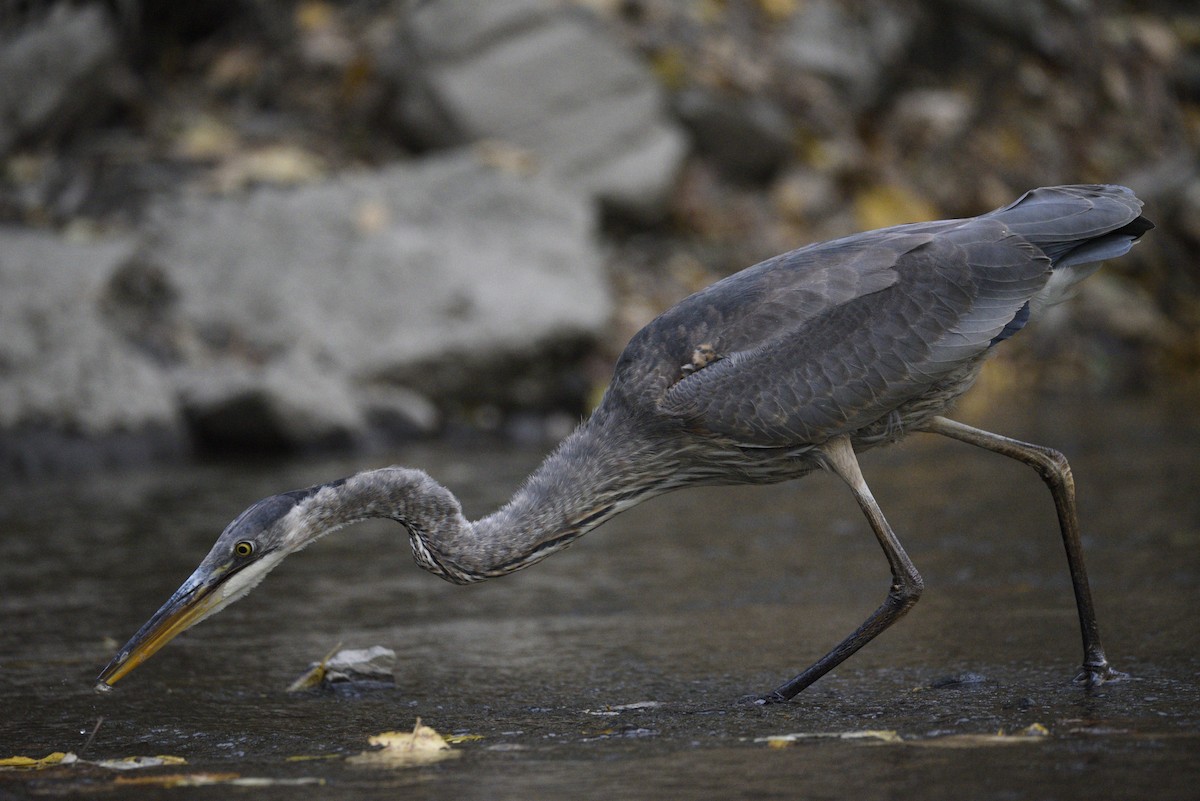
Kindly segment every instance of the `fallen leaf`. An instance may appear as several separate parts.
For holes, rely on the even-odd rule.
[[[253,787],[286,786],[325,785],[325,779],[317,777],[281,778],[261,777],[244,777],[236,773],[193,773],[189,774],[169,774],[131,777],[119,776],[113,781],[113,786],[159,786],[165,788],[210,786],[215,785],[227,785]]]
[[[322,754],[318,755],[295,755],[286,757],[284,761],[291,762],[316,761],[321,760],[340,759],[342,755],[338,754]]]
[[[933,747],[958,748],[966,748],[1005,745],[1025,744],[1038,741],[1048,737],[1050,732],[1043,724],[1034,723],[1010,735],[1000,731],[995,734],[961,734],[908,741],[913,745]]]
[[[475,734],[458,734],[454,735],[447,735],[444,739],[447,744],[457,744],[467,742],[472,742],[481,741],[485,739],[483,735]]]
[[[35,758],[23,756],[16,756],[0,759],[0,770],[40,770],[60,765],[72,764],[77,761],[77,756],[71,752],[54,752],[42,758]]]
[[[339,649],[341,644],[288,687],[289,693],[342,682],[394,682],[394,664],[397,656],[392,649],[377,645],[364,649]]]
[[[178,774],[164,774],[145,776],[118,776],[113,781],[113,786],[160,786],[166,788],[200,786],[225,783],[241,778],[239,773],[204,773]]]
[[[314,688],[320,685],[325,676],[327,663],[340,648],[342,643],[338,643],[335,647],[328,652],[320,661],[312,665],[308,671],[290,684],[285,692],[296,692]]]
[[[770,748],[781,748],[802,740],[830,739],[845,740],[870,740],[888,743],[901,743],[905,741],[893,730],[856,730],[841,732],[810,732],[794,733],[755,738],[754,742],[766,742]]]
[[[172,765],[179,765],[186,764],[186,760],[181,757],[165,755],[157,755],[155,756],[133,756],[122,758],[90,761],[86,763],[113,770],[129,770]]]
[[[423,725],[418,717],[412,732],[387,731],[368,738],[369,745],[381,746],[379,750],[365,752],[348,758],[349,763],[374,767],[396,768],[409,767],[433,763],[447,758],[457,756],[459,752],[451,751],[449,744],[433,728]]]

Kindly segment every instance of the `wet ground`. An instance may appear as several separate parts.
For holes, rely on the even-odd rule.
[[[737,702],[794,674],[857,625],[883,599],[887,566],[850,495],[829,475],[773,487],[683,491],[633,509],[541,565],[498,581],[464,588],[445,584],[413,566],[401,528],[380,521],[345,530],[287,561],[250,597],[178,639],[104,696],[91,690],[96,672],[190,572],[228,520],[257,497],[393,461],[422,466],[460,493],[468,512],[478,515],[501,503],[541,454],[500,445],[427,445],[372,459],[194,466],[0,488],[0,758],[71,750],[86,760],[166,754],[187,764],[120,772],[83,764],[29,772],[0,771],[0,798],[55,796],[225,798],[630,798],[1194,799],[1200,796],[1200,523],[1200,425],[1193,398],[1053,401],[970,421],[1065,450],[1075,469],[1092,584],[1111,661],[1133,678],[1089,691],[1069,683],[1081,657],[1074,608],[1050,497],[1030,469],[967,446],[926,436],[863,457],[865,476],[926,580],[926,593],[911,615],[790,704],[763,708]],[[287,694],[284,687],[339,642],[351,648],[383,644],[398,652],[395,688]],[[378,731],[411,728],[417,716],[444,734],[473,735],[454,746],[458,757],[422,767],[371,769],[347,762]],[[288,781],[266,786],[171,787],[171,776]]]

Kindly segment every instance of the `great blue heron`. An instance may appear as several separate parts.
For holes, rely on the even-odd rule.
[[[406,527],[417,564],[450,582],[469,583],[507,574],[538,562],[625,509],[670,490],[699,485],[774,483],[826,468],[846,481],[884,551],[893,577],[885,600],[860,627],[810,667],[758,700],[769,702],[789,700],[871,640],[916,604],[924,582],[890,527],[861,474],[856,453],[918,431],[937,433],[1017,459],[1035,468],[1052,491],[1081,622],[1084,660],[1076,681],[1095,684],[1124,676],[1108,665],[1099,635],[1082,555],[1071,472],[1062,453],[963,425],[941,415],[972,384],[989,352],[1099,267],[1098,261],[1123,255],[1152,224],[1140,215],[1141,202],[1124,186],[1088,185],[1036,189],[1004,208],[970,219],[902,225],[803,247],[730,276],[683,300],[637,333],[624,350],[600,406],[537,469],[502,509],[477,521],[467,521],[455,496],[421,470],[389,467],[266,498],[251,506],[227,527],[197,569],[101,672],[98,686],[108,688],[180,633],[248,593],[282,558],[342,526],[368,518],[391,518]]]

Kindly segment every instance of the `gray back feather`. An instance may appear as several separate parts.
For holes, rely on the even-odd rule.
[[[967,387],[981,358],[992,345],[1020,329],[1029,314],[1029,304],[1046,288],[1056,264],[1066,267],[1123,252],[1150,225],[1140,217],[1140,202],[1124,187],[1087,187],[1036,189],[1005,208],[976,218],[914,224],[864,233],[799,249],[769,260],[699,291],[662,315],[635,336],[620,358],[610,396],[651,418],[673,421],[685,429],[722,437],[743,446],[794,447],[815,444],[842,433],[858,431],[934,394],[951,397]],[[716,360],[688,375],[680,369],[700,345],[711,347]]]

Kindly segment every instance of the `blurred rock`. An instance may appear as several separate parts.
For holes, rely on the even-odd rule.
[[[791,122],[780,109],[762,97],[729,97],[703,89],[689,89],[680,93],[675,100],[676,113],[692,132],[699,150],[730,178],[747,182],[761,182],[771,178],[792,153],[793,133]]]
[[[542,0],[503,0],[482,4],[460,0],[435,0],[409,7],[397,51],[384,59],[401,94],[394,110],[398,122],[419,142],[436,148],[484,139],[498,139],[532,151],[544,173],[618,210],[639,217],[659,216],[687,149],[684,137],[664,113],[662,93],[648,69],[585,14]]]
[[[365,420],[351,386],[344,377],[317,364],[310,353],[296,350],[261,368],[251,369],[229,364],[185,371],[176,376],[181,408],[197,442],[207,449],[225,451],[271,451],[350,446],[365,433]]]
[[[393,384],[372,384],[358,387],[358,397],[370,430],[380,432],[390,440],[401,440],[434,433],[440,425],[442,417],[435,403],[426,396],[405,387]]]
[[[840,208],[842,200],[834,181],[826,174],[811,169],[797,168],[788,171],[777,180],[771,190],[772,201],[781,215],[788,219],[801,222],[810,222],[824,218]]]
[[[60,2],[43,18],[10,35],[0,37],[0,154],[6,153],[14,146],[35,137],[55,137],[63,134],[80,118],[103,108],[112,99],[106,79],[118,56],[118,38],[101,4],[70,5]]]
[[[46,433],[88,441],[116,433],[173,432],[179,442],[186,422],[195,443],[209,450],[285,450],[360,444],[373,432],[401,436],[428,432],[439,423],[437,403],[487,402],[503,407],[506,393],[519,393],[522,405],[561,408],[563,364],[578,358],[574,348],[599,334],[610,319],[611,301],[594,239],[594,215],[590,202],[536,177],[523,177],[484,166],[472,152],[462,152],[289,191],[266,187],[239,198],[190,195],[157,205],[138,242],[128,240],[79,245],[53,235],[9,229],[0,233],[0,454],[8,466],[29,461]]]
[[[129,256],[134,246],[130,239],[76,243],[52,234],[7,228],[0,229],[0,469],[34,473],[48,467],[70,468],[92,462],[122,461],[122,450],[144,454],[164,449],[179,451],[182,431],[170,382],[150,361],[128,348],[120,335],[111,329],[97,302],[108,280]],[[99,449],[78,447],[81,441],[90,441]],[[113,447],[100,447],[103,440]]]
[[[1022,45],[1048,57],[1057,58],[1077,56],[1070,33],[1072,28],[1077,31],[1091,8],[1091,4],[1080,0],[1067,0],[1063,2],[1047,3],[1042,0],[936,0],[944,17],[955,19],[958,24],[973,22],[989,30],[1015,39]]]
[[[1118,276],[1102,272],[1079,285],[1078,300],[1075,305],[1080,324],[1086,329],[1103,331],[1133,343],[1141,345],[1170,345],[1180,336],[1169,320],[1155,304],[1149,293],[1129,281]]]
[[[897,96],[893,104],[889,126],[893,140],[900,151],[913,151],[944,147],[965,134],[975,108],[971,98],[966,92],[952,89],[913,89]]]
[[[427,430],[437,420],[420,395],[443,401],[462,396],[495,400],[509,387],[519,387],[534,404],[561,390],[555,383],[564,344],[595,338],[607,323],[612,305],[593,237],[594,216],[587,201],[536,177],[522,177],[482,165],[472,152],[457,153],[290,191],[261,188],[242,198],[187,197],[157,208],[137,260],[163,271],[177,298],[169,335],[139,346],[162,349],[159,339],[179,343],[176,361],[184,368],[184,407],[202,439],[221,444],[244,438],[256,445],[308,446],[355,440],[374,422],[389,430]],[[125,331],[153,330],[157,327],[126,322]]]
[[[913,12],[901,5],[885,4],[868,4],[861,9],[837,0],[813,0],[805,3],[791,16],[789,26],[777,46],[779,59],[786,68],[818,76],[837,86],[839,100],[861,110],[872,104],[891,86],[890,72],[900,65],[917,30],[917,22]]]

